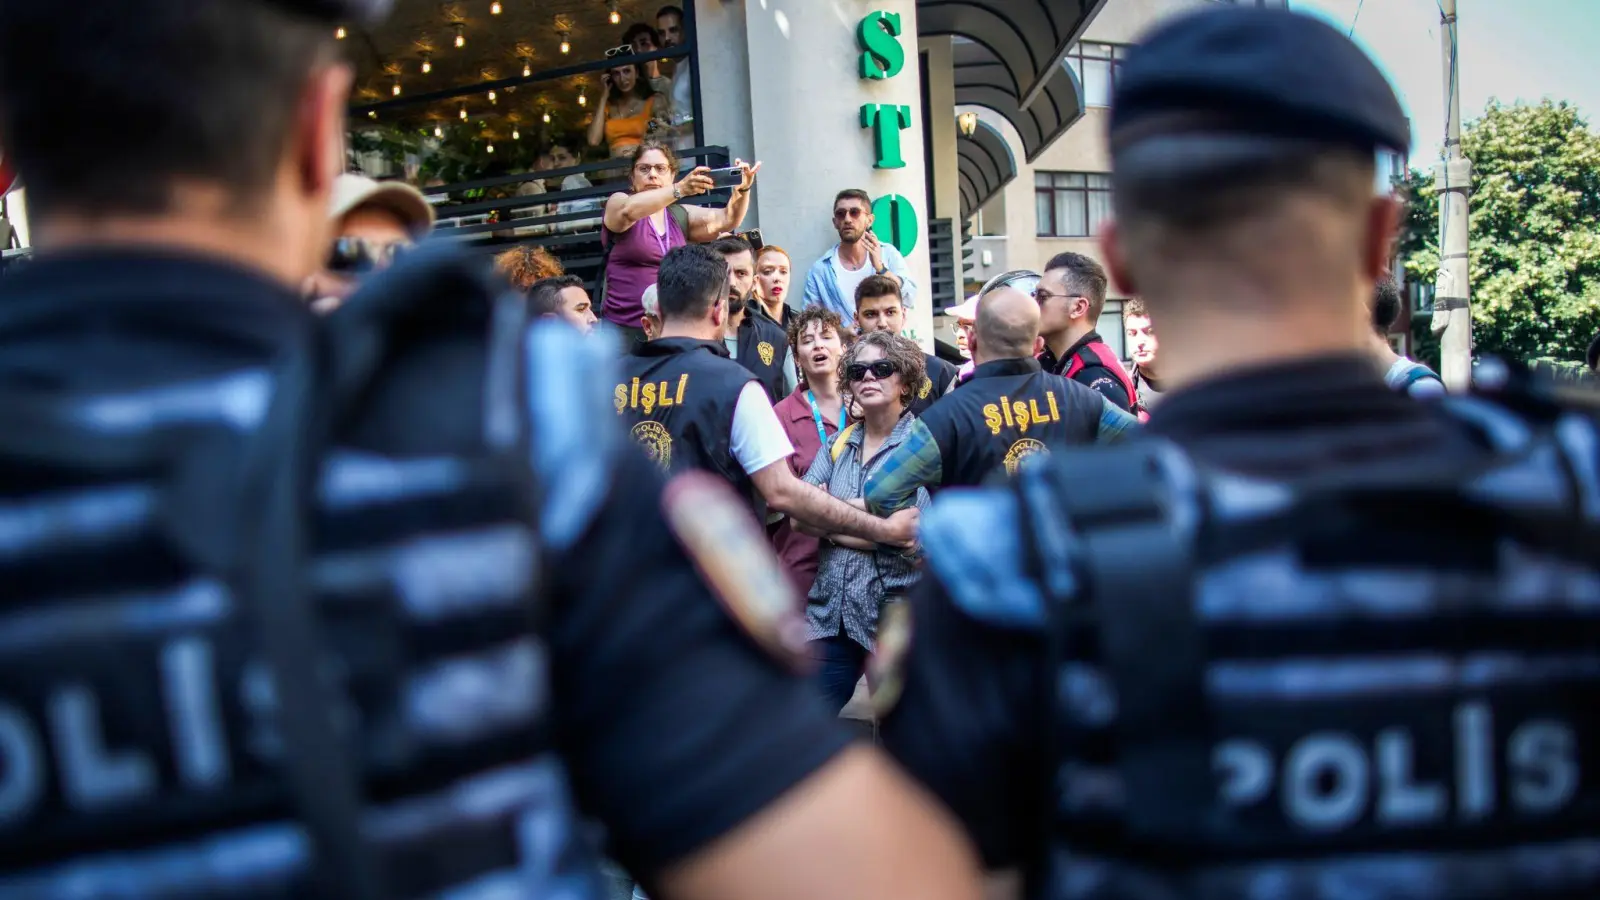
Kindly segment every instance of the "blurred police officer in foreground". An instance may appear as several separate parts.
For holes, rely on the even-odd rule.
[[[0,295],[0,591],[0,897],[586,898],[599,888],[567,792],[608,826],[611,852],[668,897],[973,897],[977,877],[955,827],[872,750],[854,744],[785,665],[796,654],[795,609],[761,592],[783,580],[746,508],[716,483],[684,478],[667,489],[610,426],[601,349],[556,322],[525,326],[526,304],[445,247],[414,252],[324,319],[297,302],[296,289],[328,252],[328,192],[340,169],[351,68],[338,60],[333,26],[361,18],[356,5],[227,0],[128,0],[75,4],[0,0],[0,131],[29,188],[39,255]]]
[[[1385,269],[1399,213],[1394,200],[1374,195],[1374,150],[1408,148],[1408,124],[1381,73],[1346,37],[1319,21],[1287,12],[1216,5],[1169,22],[1132,50],[1118,79],[1110,117],[1116,223],[1102,240],[1108,267],[1124,293],[1142,296],[1162,333],[1162,374],[1172,388],[1141,437],[1119,448],[1062,451],[1000,488],[943,496],[923,521],[930,576],[912,606],[908,660],[903,622],[881,626],[877,683],[885,744],[964,819],[991,869],[1020,869],[1030,896],[1050,898],[1566,898],[1600,893],[1600,788],[1596,635],[1600,635],[1595,430],[1591,422],[1520,396],[1420,404],[1388,391],[1366,354],[1373,283]]]

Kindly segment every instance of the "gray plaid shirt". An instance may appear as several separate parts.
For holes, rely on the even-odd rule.
[[[904,595],[919,577],[914,562],[898,552],[862,551],[822,542],[818,572],[810,592],[806,612],[808,641],[844,634],[868,650],[873,648],[880,608],[888,595]],[[916,417],[905,414],[871,460],[862,462],[865,424],[853,424],[837,461],[832,458],[832,441],[817,454],[804,480],[829,491],[832,496],[842,500],[861,498],[867,476],[906,438]],[[927,490],[918,488],[914,504],[923,511],[931,501]]]

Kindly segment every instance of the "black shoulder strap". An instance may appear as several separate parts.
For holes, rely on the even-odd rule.
[[[1027,541],[1040,556],[1041,576],[1049,556],[1067,555],[1084,582],[1072,597],[1061,597],[1058,585],[1047,591],[1059,627],[1068,604],[1089,609],[1088,620],[1096,622],[1103,662],[1118,696],[1117,735],[1128,827],[1135,838],[1184,840],[1203,832],[1214,794],[1210,760],[1210,729],[1204,690],[1206,646],[1192,605],[1195,525],[1181,528],[1173,506],[1193,503],[1191,496],[1181,496],[1173,485],[1194,477],[1186,457],[1169,444],[1150,440],[1112,452],[1093,450],[1056,455],[1041,468],[1041,477],[1053,482],[1047,498],[1023,492]],[[1065,517],[1067,526],[1050,545],[1040,524]]]

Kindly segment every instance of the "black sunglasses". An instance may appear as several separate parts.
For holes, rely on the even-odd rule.
[[[364,238],[342,237],[335,240],[329,256],[327,267],[331,272],[347,274],[366,273],[390,263],[410,249],[410,245],[403,242],[381,245],[375,245]]]
[[[899,372],[896,364],[889,360],[879,360],[871,363],[853,363],[846,367],[846,379],[852,383],[863,381],[869,372],[878,380],[883,380]]]

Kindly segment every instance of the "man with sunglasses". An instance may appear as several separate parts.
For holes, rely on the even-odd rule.
[[[661,895],[688,900],[755,896],[972,900],[980,894],[971,855],[945,813],[816,703],[811,685],[793,670],[805,653],[768,581],[789,587],[746,505],[706,476],[665,483],[618,430],[610,408],[612,350],[557,323],[529,322],[527,303],[460,246],[440,241],[403,256],[326,317],[310,313],[298,291],[329,253],[329,206],[343,165],[353,71],[334,32],[368,28],[385,0],[136,0],[76,4],[0,0],[0,134],[29,191],[37,254],[26,270],[0,280],[0,535],[0,894],[6,897],[301,898],[501,897],[586,900],[602,896],[588,819],[604,823],[609,854]],[[94,115],[61,117],[59,99],[93,96]],[[392,246],[417,235],[399,219],[381,238]]]
[[[316,312],[328,312],[353,293],[363,277],[387,268],[398,255],[426,237],[432,231],[436,213],[420,192],[404,182],[379,182],[362,175],[344,174],[336,179],[330,204],[330,215],[334,236],[326,265],[309,282],[306,290]]]
[[[803,306],[823,306],[837,313],[846,326],[855,327],[855,291],[863,281],[874,274],[892,279],[899,287],[901,300],[906,309],[914,308],[917,289],[902,255],[892,246],[883,244],[873,231],[874,220],[871,198],[865,191],[851,188],[839,192],[833,206],[833,225],[839,236],[840,241],[814,264],[808,273],[803,294]]]
[[[1100,393],[1120,409],[1132,412],[1136,407],[1136,388],[1114,351],[1097,332],[1096,327],[1105,305],[1108,281],[1104,268],[1092,258],[1079,253],[1063,252],[1050,259],[1035,290],[1035,297],[1041,312],[1040,332],[1046,346],[1038,358],[1043,369],[1083,384]]]

